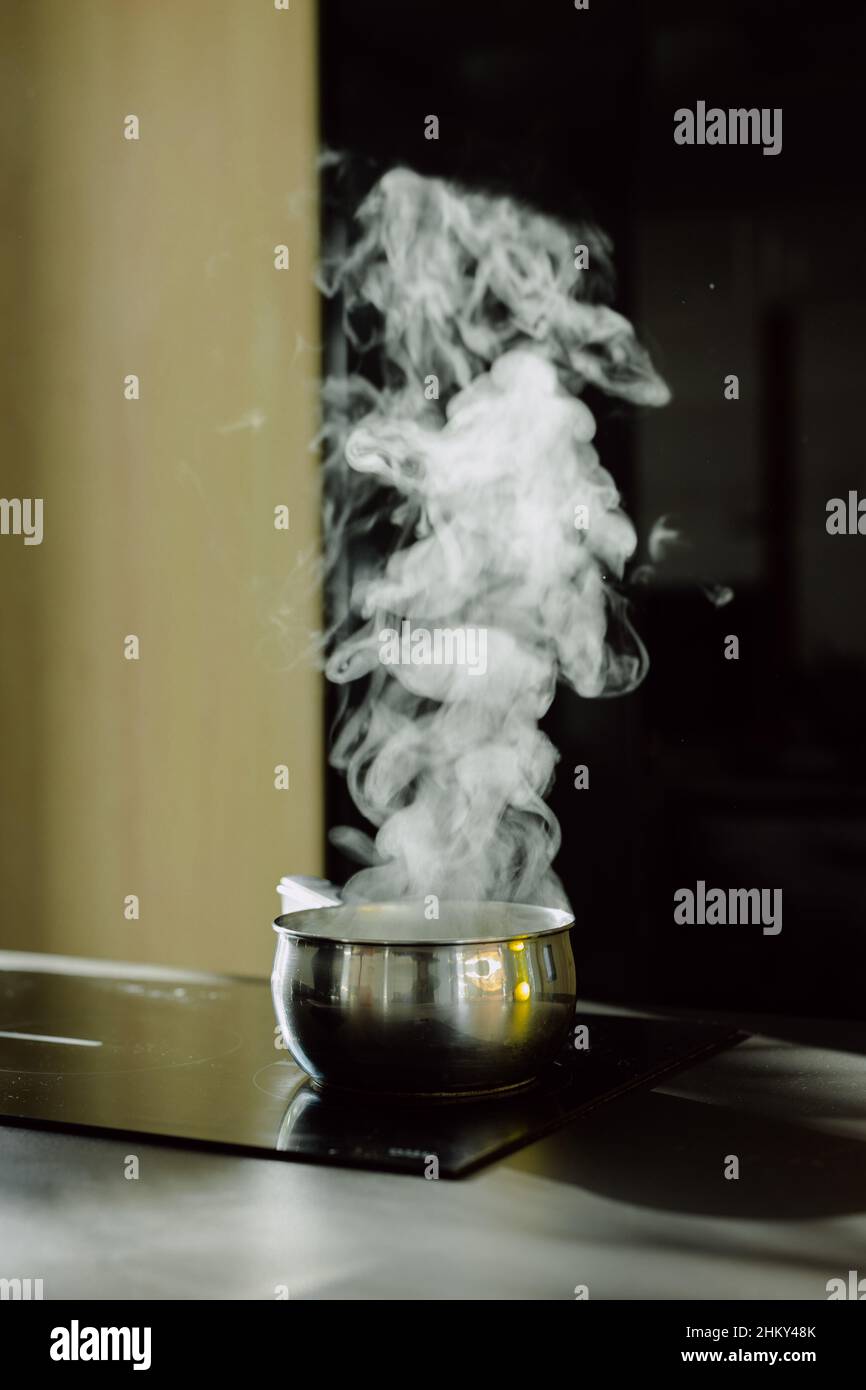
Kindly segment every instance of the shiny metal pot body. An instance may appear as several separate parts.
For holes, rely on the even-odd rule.
[[[275,922],[278,939],[272,982],[274,1004],[283,1037],[293,1057],[318,1085],[399,1094],[445,1095],[504,1089],[526,1084],[556,1057],[572,1030],[576,996],[575,966],[569,938],[570,915],[555,910],[506,904],[442,904],[440,919],[428,923],[418,903],[331,907],[284,916]]]

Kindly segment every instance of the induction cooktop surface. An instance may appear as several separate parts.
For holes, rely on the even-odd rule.
[[[172,980],[117,976],[0,969],[0,1122],[129,1135],[271,1157],[426,1173],[455,1178],[534,1140],[592,1108],[640,1085],[646,1086],[739,1040],[743,1035],[715,1026],[647,1017],[625,1017],[579,1005],[575,1023],[586,1024],[585,1048],[568,1047],[534,1086],[515,1094],[490,1098],[414,1104],[365,1098],[349,1100],[318,1092],[285,1051],[273,1015],[268,983],[219,977]]]

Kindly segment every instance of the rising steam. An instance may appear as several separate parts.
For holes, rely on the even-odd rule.
[[[570,229],[507,198],[488,196],[397,168],[381,179],[358,210],[359,235],[345,257],[326,268],[325,292],[343,294],[345,328],[355,346],[373,355],[378,386],[358,376],[326,383],[326,561],[330,567],[384,521],[389,523],[388,559],[371,543],[368,561],[355,560],[351,592],[336,615],[326,675],[340,684],[366,679],[363,700],[349,703],[332,748],[332,763],[346,773],[353,799],[377,831],[375,838],[343,836],[367,866],[351,880],[350,896],[374,899],[421,895],[563,904],[566,896],[550,866],[559,846],[559,826],[545,801],[558,753],[538,727],[561,679],[587,698],[629,691],[642,679],[647,657],[608,578],[620,579],[637,539],[593,446],[594,416],[578,395],[586,384],[643,405],[663,405],[670,397],[626,319],[596,299],[612,280],[609,241],[596,228]],[[488,646],[485,675],[452,665],[382,665],[381,634],[408,621],[415,629],[483,629]],[[588,247],[590,270],[575,268],[577,244]]]

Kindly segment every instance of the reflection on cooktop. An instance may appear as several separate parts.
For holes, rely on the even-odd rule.
[[[586,1110],[635,1086],[647,1084],[739,1039],[728,1030],[689,1023],[613,1017],[581,1008],[577,1017],[590,1028],[586,1051],[568,1050],[534,1086],[514,1095],[419,1104],[319,1093],[285,1052],[274,1020],[268,983],[227,979],[218,983],[153,984],[127,979],[6,971],[0,973],[0,1120],[88,1131],[112,1131],[264,1155],[425,1174],[434,1158],[439,1176],[459,1176],[556,1128]]]

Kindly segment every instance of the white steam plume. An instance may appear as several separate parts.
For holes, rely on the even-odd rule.
[[[358,377],[326,383],[326,563],[334,568],[350,544],[357,555],[348,611],[336,613],[326,672],[333,682],[367,681],[363,699],[346,713],[332,748],[332,763],[346,772],[353,799],[377,831],[375,841],[352,833],[343,838],[368,865],[349,884],[350,896],[372,899],[423,895],[563,904],[565,893],[550,866],[559,846],[559,826],[545,801],[558,753],[538,728],[560,678],[585,697],[625,693],[642,679],[647,657],[607,576],[620,579],[637,537],[592,443],[596,421],[578,394],[587,383],[640,404],[663,405],[670,397],[626,319],[593,297],[611,279],[610,243],[592,227],[571,230],[506,198],[488,196],[397,168],[381,179],[358,211],[360,234],[346,256],[328,268],[324,288],[343,295],[345,327],[356,346],[374,354],[379,385]],[[382,665],[380,634],[409,621],[414,629],[481,629],[487,638],[485,674],[457,665]],[[368,560],[357,560],[364,538],[385,520],[392,528],[386,560],[370,544]],[[575,268],[575,245],[588,246],[591,271]],[[439,398],[427,399],[435,376]]]

